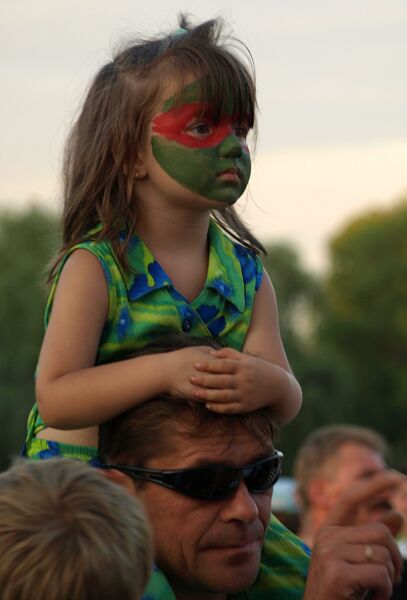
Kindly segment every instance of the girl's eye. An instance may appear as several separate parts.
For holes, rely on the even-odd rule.
[[[210,124],[206,122],[200,122],[190,126],[187,131],[189,134],[195,137],[205,137],[211,134],[212,132],[212,128]]]
[[[235,136],[241,139],[246,139],[249,132],[249,127],[243,124],[236,124],[234,127]]]

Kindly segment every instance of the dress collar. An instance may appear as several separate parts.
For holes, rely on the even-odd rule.
[[[243,312],[245,308],[245,292],[241,266],[235,243],[225,235],[219,226],[211,219],[209,226],[208,236],[210,244],[210,248],[207,275],[204,287],[192,304],[199,300],[205,289],[211,288],[236,307],[239,312]],[[128,250],[128,261],[132,268],[130,272],[124,273],[124,278],[130,301],[136,301],[153,291],[163,288],[174,288],[173,282],[138,235],[131,239]]]

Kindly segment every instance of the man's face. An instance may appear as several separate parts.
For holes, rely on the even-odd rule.
[[[212,598],[225,598],[226,594],[243,590],[250,586],[257,576],[264,535],[270,518],[272,490],[259,494],[250,494],[242,481],[236,492],[231,498],[213,501],[197,500],[153,483],[144,483],[137,487],[137,495],[144,503],[154,531],[157,564],[167,577],[179,598],[205,597],[207,593]],[[171,434],[171,453],[152,459],[144,466],[161,469],[172,469],[211,465],[244,466],[270,454],[272,448],[265,449],[250,433],[239,425],[232,424],[230,433],[212,431],[210,436],[182,437],[175,433]]]
[[[325,489],[327,496],[327,512],[334,507],[343,494],[359,481],[369,478],[382,471],[386,468],[384,460],[382,455],[374,450],[364,445],[356,443],[345,443],[339,449],[335,457],[327,461],[325,468],[327,479],[325,483]],[[365,505],[361,506],[355,518],[355,522],[360,524],[379,520],[389,509],[388,499],[380,497],[374,497],[371,502]]]
[[[399,487],[392,497],[392,504],[395,509],[402,514],[404,518],[406,523],[407,528],[407,481]]]

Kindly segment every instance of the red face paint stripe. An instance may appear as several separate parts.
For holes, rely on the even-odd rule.
[[[153,133],[157,134],[165,138],[179,143],[190,148],[208,148],[217,146],[223,140],[233,132],[232,123],[234,122],[232,118],[223,119],[215,125],[210,115],[210,106],[200,103],[191,103],[179,106],[158,115],[152,120]],[[203,121],[208,123],[211,127],[212,131],[207,137],[199,138],[187,133],[186,129],[195,119],[198,125],[201,117]]]

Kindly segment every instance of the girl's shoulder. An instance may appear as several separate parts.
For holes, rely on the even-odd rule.
[[[117,261],[115,254],[109,241],[105,239],[100,239],[90,235],[89,237],[75,244],[66,250],[61,259],[57,267],[53,281],[53,283],[57,283],[64,267],[69,258],[78,250],[85,250],[96,256],[104,271],[107,265],[112,264],[116,265]]]
[[[120,266],[110,243],[108,240],[95,238],[92,234],[98,231],[91,230],[88,237],[66,249],[65,253],[61,257],[55,271],[49,291],[45,312],[45,324],[47,325],[51,313],[56,291],[63,271],[66,264],[70,257],[79,250],[83,250],[92,254],[97,260],[103,272],[108,289],[110,304],[112,304],[112,296],[116,286],[114,281],[120,281],[122,277],[120,270]]]

